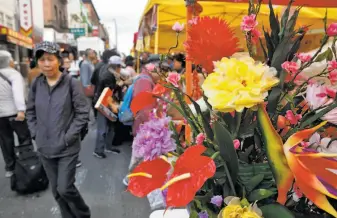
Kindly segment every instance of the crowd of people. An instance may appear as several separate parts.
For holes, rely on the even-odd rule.
[[[126,125],[118,120],[113,122],[98,111],[94,107],[104,89],[108,87],[113,91],[109,107],[117,116],[125,94],[130,86],[133,85],[132,98],[144,91],[152,91],[160,76],[154,71],[148,70],[147,65],[154,64],[158,71],[174,71],[183,74],[185,70],[185,57],[182,53],[175,55],[162,62],[159,56],[146,53],[142,53],[139,65],[133,56],[124,56],[114,49],[105,50],[100,58],[94,49],[87,49],[79,58],[76,51],[70,49],[61,52],[57,44],[50,42],[43,42],[34,46],[34,58],[30,65],[30,70],[27,80],[29,87],[26,91],[25,78],[13,67],[13,61],[10,52],[0,50],[0,143],[5,164],[6,177],[10,178],[14,173],[16,159],[14,150],[15,142],[13,133],[15,132],[18,137],[19,144],[35,141],[40,159],[50,183],[53,195],[59,206],[63,218],[80,217],[90,217],[90,210],[74,185],[76,168],[81,166],[79,155],[82,141],[90,129],[96,128],[96,142],[93,148],[93,155],[98,158],[103,159],[107,157],[107,153],[120,154],[118,147],[135,136],[140,125],[149,119],[149,113],[156,105],[152,105],[136,113],[132,125]],[[133,156],[130,162],[130,171],[134,165]],[[122,182],[128,186],[127,177]],[[138,75],[135,69],[141,69]],[[28,91],[28,100],[24,97]]]

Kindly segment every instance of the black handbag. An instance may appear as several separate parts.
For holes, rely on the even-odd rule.
[[[28,144],[15,147],[16,161],[13,177],[12,175],[11,180],[11,189],[22,195],[29,194],[45,190],[48,188],[49,181],[46,175],[45,171],[37,153],[34,150],[34,146],[30,143]]]

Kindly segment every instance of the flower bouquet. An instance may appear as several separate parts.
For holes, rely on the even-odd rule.
[[[188,25],[189,37],[185,43],[187,58],[207,71],[202,88],[203,94],[200,100],[186,94],[180,87],[182,82],[180,76],[170,73],[165,84],[161,84],[157,91],[143,96],[159,99],[166,108],[167,104],[179,111],[192,130],[193,138],[181,139],[173,123],[167,124],[165,128],[169,127],[176,146],[174,151],[167,150],[167,132],[158,130],[156,144],[147,145],[155,148],[149,158],[136,167],[130,175],[129,191],[136,196],[143,197],[155,189],[163,190],[167,208],[190,207],[190,217],[239,218],[260,218],[321,217],[328,214],[337,218],[336,204],[337,194],[336,178],[337,162],[336,124],[337,116],[336,90],[334,86],[337,81],[337,57],[335,45],[337,38],[336,24],[328,24],[326,16],[324,20],[325,33],[322,37],[321,46],[314,55],[298,53],[303,39],[307,32],[304,27],[295,28],[301,8],[296,8],[290,16],[291,0],[279,22],[270,2],[270,32],[263,30],[264,39],[260,38],[257,19],[262,0],[255,4],[251,0],[249,6],[249,14],[243,18],[241,28],[246,38],[249,56],[236,54],[238,41],[227,22],[215,17],[196,17]],[[319,72],[314,72],[308,76],[305,72],[309,72],[314,62],[321,62],[326,66]],[[265,57],[262,63],[254,59],[258,44],[262,49]],[[322,53],[322,48],[332,39],[332,45]],[[167,157],[174,157],[170,162]],[[146,137],[143,133],[138,137]]]

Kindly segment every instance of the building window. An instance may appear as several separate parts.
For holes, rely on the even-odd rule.
[[[10,16],[6,15],[6,26],[11,29],[13,29],[13,18]]]
[[[4,15],[1,11],[0,14],[0,24],[4,24],[5,23],[4,20]]]

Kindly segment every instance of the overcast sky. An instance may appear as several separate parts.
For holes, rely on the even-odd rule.
[[[148,0],[92,0],[98,13],[100,17],[102,22],[107,26],[110,34],[110,44],[115,45],[114,25],[112,20],[116,18],[118,30],[118,50],[125,53],[125,54],[129,54],[132,47],[133,41],[133,35],[136,31],[137,33],[139,21],[145,6]]]

